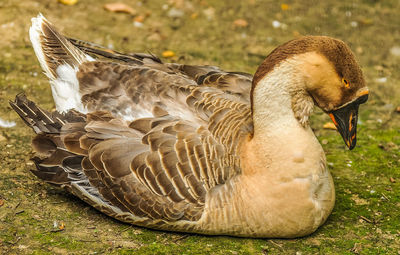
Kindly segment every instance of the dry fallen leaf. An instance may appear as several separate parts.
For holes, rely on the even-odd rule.
[[[362,251],[362,247],[361,243],[355,243],[352,249],[351,250],[353,253],[358,254]]]
[[[190,19],[196,19],[198,17],[198,13],[194,12],[196,13],[192,13],[190,17],[192,18]]]
[[[183,9],[184,8],[186,3],[185,2],[184,0],[168,0],[168,2],[169,4],[181,9]]]
[[[382,143],[378,144],[378,147],[386,151],[396,150],[399,149],[399,146],[392,142],[388,142],[386,143]]]
[[[359,19],[359,23],[360,23],[364,25],[372,25],[374,21],[372,19],[368,18],[361,18]]]
[[[58,0],[59,2],[65,5],[74,5],[79,1],[77,0]]]
[[[214,19],[215,15],[215,9],[211,7],[208,8],[204,10],[203,9],[203,14],[205,15],[208,20],[210,20]]]
[[[175,53],[173,51],[167,50],[168,51],[164,51],[162,54],[163,57],[168,58],[175,56]]]
[[[162,40],[162,36],[158,33],[154,33],[147,37],[147,40],[152,41],[160,41]]]
[[[143,23],[143,22],[145,18],[145,16],[141,15],[138,16],[134,18],[134,21],[137,22]]]
[[[61,222],[61,223],[58,228],[61,230],[64,230],[65,229],[65,225],[64,222]]]
[[[352,194],[351,198],[355,203],[357,205],[366,205],[370,203],[366,200],[362,198],[361,198],[356,194]]]
[[[4,200],[0,199],[0,207],[4,205]]]
[[[138,12],[136,10],[129,6],[123,3],[108,3],[110,4],[106,4],[103,6],[105,10],[112,12],[116,12],[127,13],[133,15],[134,15]]]
[[[300,37],[301,35],[301,33],[300,32],[295,30],[295,31],[292,32],[293,36],[296,37]]]
[[[248,26],[248,22],[246,20],[242,19],[238,19],[233,22],[233,23],[235,27],[246,27]]]
[[[291,7],[287,4],[283,3],[282,5],[281,3],[281,10],[285,11],[289,9]]]
[[[390,181],[391,183],[395,183],[397,181],[392,177],[390,177]]]
[[[396,107],[395,111],[399,113],[400,113],[400,106]]]
[[[328,122],[324,124],[323,127],[325,129],[329,129],[336,130],[336,126],[331,122]]]

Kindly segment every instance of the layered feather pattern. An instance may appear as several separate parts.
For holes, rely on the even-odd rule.
[[[24,96],[19,94],[11,105],[27,124],[38,134],[33,143],[36,154],[34,160],[38,169],[32,172],[47,182],[61,186],[99,210],[122,221],[164,229],[203,232],[195,229],[193,222],[199,221],[203,214],[207,194],[216,187],[225,183],[240,173],[240,162],[238,152],[239,140],[253,131],[249,102],[249,93],[251,85],[251,76],[247,74],[226,72],[215,67],[172,64],[165,64],[152,54],[123,54],[88,43],[64,37],[45,19],[34,30],[40,32],[40,52],[44,54],[43,68],[50,79],[57,80],[59,67],[66,64],[74,68],[75,72],[70,73],[78,82],[79,87],[76,92],[87,114],[72,110],[50,113],[38,107]]]

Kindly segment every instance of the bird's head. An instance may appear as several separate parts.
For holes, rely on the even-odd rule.
[[[354,55],[348,46],[342,41],[328,37],[322,36],[306,36],[288,42],[280,46],[270,53],[258,69],[253,78],[253,91],[258,82],[265,77],[273,70],[283,64],[289,65],[293,65],[293,70],[301,75],[301,85],[297,84],[303,92],[310,96],[315,104],[328,114],[340,133],[349,149],[353,149],[356,144],[356,135],[358,111],[359,105],[367,101],[369,92],[367,87],[360,67],[355,59]]]

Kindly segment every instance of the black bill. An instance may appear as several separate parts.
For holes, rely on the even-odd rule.
[[[355,147],[356,143],[356,135],[357,127],[358,111],[359,105],[366,102],[368,99],[368,94],[366,94],[361,96],[354,101],[338,109],[328,113],[342,137],[345,143],[351,151]]]

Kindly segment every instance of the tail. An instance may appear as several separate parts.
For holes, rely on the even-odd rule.
[[[13,108],[26,124],[34,130],[36,134],[61,134],[61,129],[66,123],[75,122],[85,122],[85,115],[73,110],[66,113],[60,113],[56,111],[51,113],[39,107],[33,102],[27,99],[24,94],[18,94],[14,101],[9,102],[11,107]]]
[[[81,64],[85,62],[94,60],[92,57],[86,54],[71,43],[66,37],[59,33],[55,27],[40,13],[36,18],[32,18],[32,25],[29,31],[31,41],[36,55],[44,72],[49,79],[52,86],[53,97],[58,111],[63,112],[73,108],[84,113],[85,110],[81,102],[81,99],[79,91],[79,84],[76,75]]]
[[[85,115],[73,110],[63,114],[56,112],[51,113],[44,110],[39,107],[33,102],[27,99],[24,95],[20,94],[16,96],[15,101],[10,101],[11,107],[16,111],[26,124],[32,128],[38,135],[33,139],[32,144],[35,151],[35,155],[32,159],[36,166],[36,170],[30,170],[34,175],[48,183],[62,187],[100,211],[110,216],[125,222],[133,222],[136,220],[121,203],[112,197],[100,194],[99,189],[104,188],[104,183],[98,180],[98,186],[91,185],[89,180],[87,174],[96,175],[94,167],[88,161],[85,165],[93,168],[83,169],[83,161],[85,156],[74,153],[66,149],[65,145],[68,139],[68,131],[64,134],[64,128],[70,131],[84,132],[84,127],[87,121]],[[72,140],[77,140],[74,132],[72,132],[73,138]]]
[[[81,161],[82,157],[66,150],[61,139],[62,127],[68,123],[85,123],[85,117],[83,114],[73,111],[63,114],[56,112],[51,113],[40,108],[33,102],[27,99],[25,95],[19,93],[14,101],[10,101],[10,106],[14,109],[24,122],[34,130],[37,135],[32,141],[32,145],[36,153],[32,160],[36,163],[37,170],[31,170],[33,174],[47,182],[53,184],[60,186],[68,185],[72,181],[81,179],[81,169],[76,167],[77,162]]]
[[[80,40],[72,38],[67,39],[75,46],[81,50],[85,53],[88,53],[96,56],[97,57],[102,57],[107,60],[114,60],[119,61],[126,64],[133,65],[143,65],[145,61],[146,63],[152,62],[162,64],[162,61],[158,57],[151,53],[133,53],[125,54],[93,43]]]

